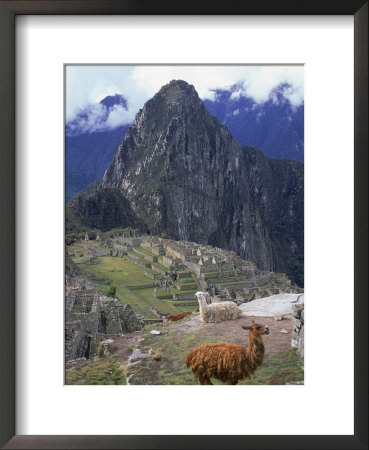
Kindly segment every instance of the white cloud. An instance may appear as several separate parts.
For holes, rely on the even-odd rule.
[[[134,117],[134,113],[133,115],[131,110],[127,110],[121,105],[115,105],[112,110],[111,110],[105,123],[107,128],[115,128],[118,126],[133,122]]]
[[[242,96],[241,95],[245,94],[245,93],[241,87],[240,89],[238,89],[232,92],[231,96],[230,97],[233,101],[234,99],[238,99]]]
[[[254,99],[257,103],[261,103],[267,101],[273,89],[280,84],[285,83],[289,84],[291,88],[285,91],[285,97],[295,106],[300,105],[304,99],[304,89],[303,66],[258,66],[249,72],[248,76],[243,83],[243,89],[246,94]]]
[[[256,102],[261,103],[267,101],[274,87],[282,83],[288,83],[292,87],[284,92],[285,97],[295,106],[301,104],[304,98],[303,66],[179,66],[143,66],[89,65],[77,66],[69,65],[66,69],[66,120],[70,121],[83,109],[92,104],[96,104],[105,97],[117,93],[121,94],[128,100],[128,111],[119,106],[111,111],[106,121],[107,127],[113,127],[125,123],[131,123],[135,115],[145,102],[150,98],[164,85],[174,79],[182,79],[193,85],[202,99],[215,100],[214,89],[228,89],[235,84],[239,84],[240,88],[232,93],[232,98],[236,98],[242,95],[247,95],[253,98]]]

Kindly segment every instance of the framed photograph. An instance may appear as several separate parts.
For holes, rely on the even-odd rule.
[[[265,2],[223,5],[195,4],[178,5],[113,2],[1,1],[1,148],[2,214],[1,331],[6,348],[1,363],[1,444],[6,448],[306,448],[367,448],[367,301],[367,180],[368,135],[367,68],[368,4],[363,1],[321,2],[318,7],[307,2]]]

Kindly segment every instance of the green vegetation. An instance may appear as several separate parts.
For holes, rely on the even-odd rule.
[[[66,207],[66,216],[68,223],[73,223],[75,228],[83,226],[93,229],[98,229],[103,231],[107,231],[117,227],[122,228],[130,226],[146,231],[146,227],[142,221],[135,214],[131,207],[129,202],[117,188],[102,188],[88,192],[83,192],[76,195]]]
[[[116,293],[116,288],[115,286],[111,284],[108,289],[107,291],[107,295],[111,297],[115,297]]]
[[[128,227],[124,228],[114,228],[108,231],[103,234],[102,239],[103,240],[110,238],[127,234],[133,230],[131,227]]]
[[[98,356],[99,358],[103,357],[104,353],[104,347],[101,343],[98,348],[98,352],[97,350]]]
[[[159,256],[146,249],[141,247],[134,247],[133,250],[140,250],[138,251],[146,254],[146,255],[154,257]]]
[[[79,367],[66,372],[66,376],[65,383],[68,385],[122,385],[126,384],[124,371],[121,367],[121,363],[112,357],[100,358],[95,361],[88,361]]]
[[[90,303],[86,303],[86,307],[85,311],[83,310],[82,305],[78,304],[75,304],[73,307],[72,312],[75,313],[83,313],[83,312],[87,313],[91,312],[92,306],[92,304]]]
[[[204,335],[201,329],[188,333],[173,328],[171,322],[160,324],[161,335],[157,336],[150,334],[150,330],[157,329],[158,325],[150,325],[145,327],[142,335],[144,339],[140,346],[141,350],[146,353],[152,348],[152,357],[141,360],[137,365],[130,367],[131,383],[138,385],[197,385],[198,383],[191,370],[186,367],[185,360],[188,353],[201,344],[219,341],[219,338],[212,338]],[[126,384],[125,378],[127,361],[116,359],[112,356],[104,357],[104,349],[101,345],[98,350],[98,358],[94,361],[87,361],[82,363],[76,368],[66,371],[66,384],[107,385],[119,385]],[[259,367],[250,379],[239,381],[238,385],[283,385],[304,380],[303,362],[298,358],[296,350],[290,350],[284,353],[265,357],[263,365]],[[212,379],[213,384],[218,385],[224,384],[218,380]],[[223,339],[227,340],[229,337],[223,335]],[[133,351],[134,347],[129,350]]]
[[[216,340],[201,336],[202,332],[199,330],[190,334],[184,334],[178,330],[170,330],[170,323],[163,325],[162,335],[158,336],[151,335],[150,332],[156,326],[146,326],[143,334],[144,340],[141,348],[144,352],[148,352],[151,347],[153,350],[153,355],[160,355],[160,361],[156,361],[151,358],[144,359],[138,364],[130,369],[130,373],[135,373],[130,383],[135,384],[160,385],[160,384],[177,385],[197,384],[191,370],[187,369],[185,365],[185,360],[188,353],[194,348],[206,342],[214,342]]]
[[[124,304],[129,304],[135,312],[149,319],[153,319],[157,317],[151,308],[154,308],[162,314],[175,314],[192,309],[180,308],[164,299],[158,297],[164,297],[168,298],[169,293],[157,288],[156,292],[157,298],[153,296],[153,288],[149,288],[130,290],[125,286],[133,286],[146,285],[154,282],[144,274],[145,268],[137,265],[125,259],[114,257],[93,257],[93,263],[90,262],[92,256],[88,250],[88,246],[85,242],[78,241],[67,247],[69,255],[80,270],[81,274],[85,276],[95,283],[98,290],[108,297],[111,284],[116,288],[115,296]]]
[[[197,290],[198,289],[188,289],[178,290],[177,288],[173,287],[170,289],[173,294],[195,294]]]
[[[283,385],[287,383],[300,381],[304,379],[304,373],[303,364],[297,355],[296,350],[292,349],[283,354],[278,358],[271,358],[267,356],[265,357],[263,365],[259,367],[252,377],[247,380],[242,380],[237,384],[244,385]]]
[[[163,265],[158,262],[153,262],[152,265],[153,266],[158,268],[165,272],[169,271],[168,270],[168,267]]]
[[[86,231],[90,230],[86,227],[78,223],[79,222],[72,219],[73,218],[66,217],[65,222],[65,239],[66,245],[70,245],[74,242],[84,238]]]

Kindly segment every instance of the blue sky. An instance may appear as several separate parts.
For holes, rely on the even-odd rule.
[[[241,85],[240,89],[233,93],[234,97],[245,95],[252,97],[258,104],[267,101],[273,88],[284,82],[289,83],[292,87],[284,93],[293,106],[298,106],[304,101],[304,66],[228,66],[137,66],[103,65],[67,65],[66,70],[66,122],[74,119],[78,113],[89,105],[97,105],[99,101],[109,95],[121,94],[128,100],[128,109],[118,107],[111,111],[107,121],[107,126],[112,128],[132,122],[137,112],[149,98],[153,96],[163,85],[174,79],[182,79],[194,85],[201,98],[215,99],[213,89],[227,89],[236,83]],[[95,120],[93,114],[100,115],[99,105],[91,109],[91,121]]]

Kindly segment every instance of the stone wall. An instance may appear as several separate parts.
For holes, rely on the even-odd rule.
[[[66,361],[82,358],[88,358],[95,355],[97,351],[98,341],[97,335],[103,340],[107,336],[124,334],[142,329],[142,323],[129,305],[125,304],[121,304],[119,300],[103,296],[96,291],[81,291],[72,289],[67,292],[66,298],[65,333],[65,355]],[[91,311],[87,313],[77,313],[73,312],[73,306],[87,301],[92,303]]]
[[[292,315],[293,327],[291,345],[294,348],[296,348],[299,355],[303,360],[304,356],[304,296],[303,294],[299,296],[297,303],[292,306]]]

